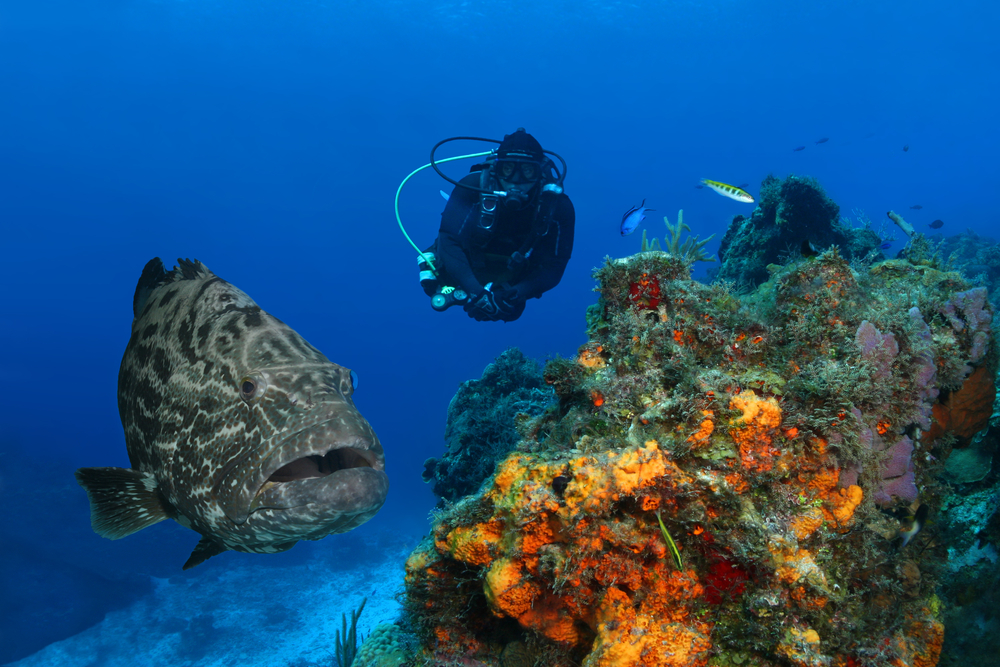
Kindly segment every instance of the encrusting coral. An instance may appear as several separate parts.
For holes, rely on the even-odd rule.
[[[407,616],[424,643],[416,664],[502,664],[502,655],[534,656],[534,665],[595,667],[658,666],[934,667],[944,638],[934,585],[946,553],[927,528],[901,548],[899,512],[924,503],[933,515],[942,495],[934,476],[954,443],[979,422],[965,418],[934,419],[941,406],[978,405],[992,388],[998,353],[989,329],[990,309],[958,274],[933,275],[898,259],[859,275],[835,250],[776,269],[754,293],[740,300],[721,286],[690,281],[688,260],[665,253],[646,253],[607,263],[598,273],[600,300],[588,313],[589,339],[575,359],[550,360],[543,376],[559,397],[559,405],[521,428],[523,438],[480,491],[436,513],[433,532],[406,562]]]

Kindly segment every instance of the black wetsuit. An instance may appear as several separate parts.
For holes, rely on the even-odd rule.
[[[513,211],[498,203],[492,231],[480,229],[480,199],[478,191],[456,186],[443,212],[436,248],[444,283],[461,288],[473,296],[481,294],[486,283],[492,282],[516,288],[520,299],[537,298],[559,283],[571,254],[574,238],[575,212],[569,197],[564,194],[559,195],[548,229],[535,240],[530,256],[517,271],[506,270],[507,260],[531,238],[537,206],[537,195],[523,210]],[[481,174],[474,172],[463,178],[461,183],[479,187]]]

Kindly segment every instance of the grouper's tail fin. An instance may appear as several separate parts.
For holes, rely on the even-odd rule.
[[[109,467],[79,468],[75,474],[77,481],[87,492],[91,505],[91,518],[94,531],[104,537],[114,540],[124,537],[169,517],[168,506],[160,492],[152,475],[127,468]]]

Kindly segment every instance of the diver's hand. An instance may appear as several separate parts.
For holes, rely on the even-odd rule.
[[[486,290],[477,298],[471,300],[465,307],[466,312],[477,321],[512,321],[517,319],[522,313],[524,309],[524,301],[518,298],[516,290],[508,289],[502,289],[495,292]]]
[[[469,300],[464,307],[464,310],[473,318],[478,321],[495,321],[502,318],[500,317],[501,310],[496,300],[495,294],[486,288],[479,296]]]
[[[518,306],[522,305],[525,300],[516,287],[499,288],[493,292],[496,302],[501,309],[510,312],[514,312]]]

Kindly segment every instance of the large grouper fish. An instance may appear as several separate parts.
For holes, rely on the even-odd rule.
[[[271,554],[286,550],[300,540],[317,540],[331,534],[347,532],[375,516],[389,492],[383,450],[376,435],[352,402],[355,374],[329,360],[289,327],[263,310],[245,293],[213,274],[201,262],[184,260],[168,273],[159,257],[146,264],[134,293],[132,333],[118,373],[118,402],[131,468],[108,467],[80,468],[75,475],[90,497],[93,529],[100,535],[116,540],[169,517],[203,536],[183,568],[188,569],[226,550]]]

